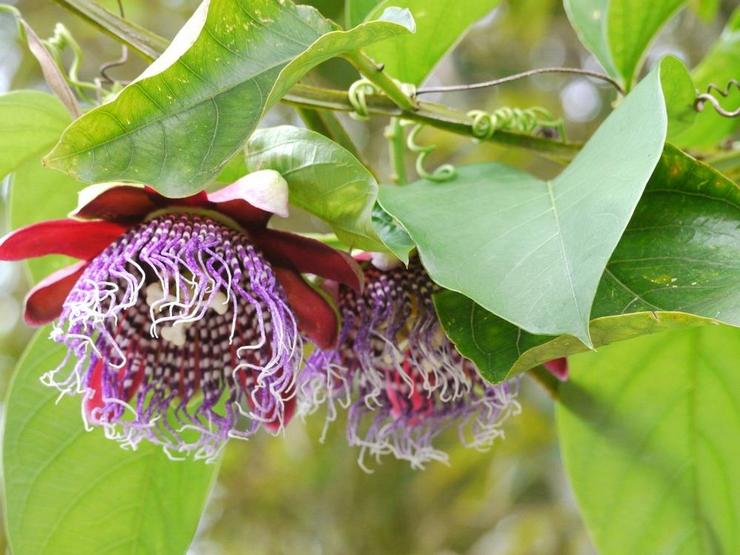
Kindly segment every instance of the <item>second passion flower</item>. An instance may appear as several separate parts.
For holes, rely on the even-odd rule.
[[[384,271],[366,262],[364,266],[365,287],[361,292],[340,284],[336,292],[343,321],[337,348],[317,351],[308,360],[307,367],[300,376],[301,412],[309,413],[326,404],[327,424],[335,420],[341,408],[347,410],[347,440],[360,449],[359,463],[365,468],[365,459],[390,455],[407,461],[418,469],[431,460],[447,461],[447,454],[435,446],[435,440],[444,430],[456,428],[461,442],[468,447],[487,448],[497,438],[503,436],[502,424],[510,416],[521,412],[517,401],[518,379],[495,385],[484,381],[474,364],[460,355],[445,334],[435,312],[432,296],[438,289],[417,259],[413,259],[408,268],[397,266]]]
[[[87,424],[102,426],[108,436],[131,448],[144,439],[164,446],[168,455],[191,454],[198,458],[214,459],[228,437],[247,437],[261,428],[274,432],[282,429],[294,412],[297,374],[303,351],[302,336],[308,337],[320,350],[334,347],[339,327],[334,309],[300,275],[305,272],[342,283],[351,290],[360,290],[362,276],[352,258],[311,239],[266,228],[272,213],[287,215],[287,184],[275,171],[254,172],[218,193],[201,193],[182,199],[167,199],[149,187],[122,184],[92,186],[81,193],[81,205],[69,219],[38,223],[11,233],[0,242],[0,260],[15,260],[51,254],[69,255],[82,261],[50,276],[31,291],[26,299],[25,318],[32,326],[53,322],[52,338],[67,348],[65,360],[41,379],[65,394],[83,394],[83,415]]]

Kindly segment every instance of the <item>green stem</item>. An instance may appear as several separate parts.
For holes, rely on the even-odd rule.
[[[418,104],[415,99],[407,95],[395,81],[383,72],[382,66],[379,66],[366,55],[361,52],[355,52],[346,57],[366,78],[377,86],[400,108],[407,111],[417,110]]]
[[[386,132],[386,136],[389,141],[389,145],[390,157],[394,173],[391,179],[396,183],[402,185],[407,183],[406,167],[405,160],[406,149],[404,141],[404,130],[401,124],[400,118],[392,117]]]
[[[117,40],[129,46],[145,57],[152,60],[158,57],[166,48],[169,41],[134,23],[115,15],[91,0],[54,0],[59,4],[96,26]]]
[[[472,118],[465,113],[439,104],[419,101],[417,110],[402,110],[387,97],[375,95],[367,97],[368,114],[406,119],[468,137],[475,138],[472,129]],[[558,161],[570,160],[581,148],[580,144],[563,142],[509,131],[498,130],[486,141],[533,150]],[[286,103],[296,106],[335,111],[353,112],[354,108],[349,101],[346,91],[321,88],[300,84],[294,86],[282,100]]]

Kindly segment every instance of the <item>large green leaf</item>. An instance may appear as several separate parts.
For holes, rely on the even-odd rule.
[[[371,172],[346,149],[322,135],[311,130],[289,126],[281,126],[257,130],[247,143],[246,154],[248,171],[272,169],[281,173],[288,183],[290,191],[290,202],[329,223],[340,240],[348,246],[373,251],[390,250],[403,260],[407,260],[408,252],[413,246],[404,232],[376,204],[378,193],[378,184]]]
[[[736,8],[717,42],[703,60],[692,72],[693,79],[699,89],[705,91],[708,85],[713,84],[724,90],[731,79],[737,79],[740,74],[740,8]],[[697,115],[694,125],[675,138],[675,142],[683,146],[698,147],[710,147],[716,145],[723,139],[740,129],[740,118],[729,118],[720,116],[708,102],[702,112]],[[732,89],[730,98],[724,99],[716,91],[712,92],[716,98],[729,109],[734,109],[738,104],[737,99],[740,95],[737,89]]]
[[[10,227],[16,228],[43,220],[61,218],[74,208],[80,184],[66,175],[44,168],[41,164],[41,158],[58,140],[63,130],[71,121],[70,115],[58,99],[48,94],[36,91],[15,91],[0,96],[0,178],[12,172],[11,198],[9,203]],[[27,261],[33,282],[64,266],[70,260],[65,257],[55,256]]]
[[[740,507],[740,407],[736,396],[740,389],[740,329],[708,326],[642,338],[572,358],[570,381],[561,386],[557,417],[564,463],[586,523],[601,554],[659,554],[720,555],[740,552],[739,516]]]
[[[543,181],[522,171],[499,164],[484,164],[459,168],[457,179],[441,184],[423,181],[404,187],[381,189],[381,206],[401,222],[418,247],[423,262],[433,279],[445,288],[461,292],[495,314],[532,333],[553,335],[570,334],[590,345],[588,323],[594,296],[604,268],[627,224],[662,151],[666,135],[667,117],[659,67],[655,69],[602,125],[566,169],[552,181]],[[663,62],[671,75],[682,66],[671,58]]]
[[[470,25],[493,10],[500,0],[481,0],[466,3],[463,10],[458,0],[384,0],[370,12],[368,19],[379,17],[387,7],[396,6],[409,9],[413,15],[416,22],[416,33],[409,35],[405,35],[369,46],[366,50],[371,56],[384,65],[389,74],[407,83],[420,84],[434,68],[440,60],[459,40]]]
[[[184,553],[192,540],[217,467],[199,462],[171,462],[160,448],[147,443],[134,452],[122,450],[114,441],[105,439],[101,429],[85,432],[80,413],[80,397],[65,398],[57,405],[58,391],[42,386],[39,376],[56,365],[63,359],[63,350],[46,338],[49,330],[44,328],[32,341],[21,361],[10,389],[6,407],[3,446],[4,489],[8,536],[13,553],[27,555],[43,554],[66,555],[145,553]]]
[[[601,279],[591,315],[590,329],[594,345],[599,346],[649,333],[719,321],[740,326],[740,207],[740,188],[716,171],[668,145],[638,206]],[[488,379],[497,382],[551,359],[585,351],[583,344],[568,336],[555,337],[530,334],[483,309],[462,295],[448,291],[438,295],[435,300],[442,323],[460,351],[475,362]]]
[[[128,180],[149,183],[170,196],[184,196],[199,189],[220,170],[251,134],[265,110],[275,103],[298,80],[315,66],[330,58],[350,52],[376,41],[409,32],[407,20],[367,22],[349,31],[338,31],[313,8],[268,0],[211,0],[203,3],[160,58],[112,101],[89,112],[69,127],[47,160],[51,166],[68,172],[87,182]]]
[[[687,0],[655,0],[648,2],[641,0],[565,0],[565,7],[570,21],[584,45],[595,55],[610,74],[623,82],[629,90],[635,81],[649,45],[663,25],[685,4]]]

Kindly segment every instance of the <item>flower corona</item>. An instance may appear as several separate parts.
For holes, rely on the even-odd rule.
[[[461,356],[444,333],[434,309],[432,295],[438,288],[431,280],[418,260],[414,258],[408,268],[399,266],[383,271],[369,264],[364,265],[365,287],[362,294],[340,285],[337,293],[343,321],[338,348],[313,353],[300,379],[301,412],[309,413],[326,404],[327,424],[335,420],[340,409],[347,408],[347,437],[350,444],[360,448],[359,462],[364,468],[367,455],[377,459],[388,454],[407,461],[418,469],[430,460],[447,461],[447,454],[434,445],[435,438],[448,428],[456,428],[462,444],[479,449],[489,447],[497,437],[503,436],[501,425],[510,416],[521,411],[517,401],[518,379],[494,385],[484,381],[474,364]]]

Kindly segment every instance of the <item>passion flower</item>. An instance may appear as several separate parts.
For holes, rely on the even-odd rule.
[[[142,439],[163,445],[167,454],[181,453],[212,460],[229,437],[248,437],[262,427],[276,434],[294,414],[297,369],[302,359],[302,335],[324,350],[337,343],[338,324],[334,310],[300,275],[305,272],[340,282],[350,289],[359,289],[361,276],[352,259],[318,242],[265,227],[272,213],[287,215],[287,185],[277,172],[254,172],[218,193],[201,193],[182,199],[167,199],[149,187],[130,185],[94,186],[83,191],[79,208],[67,219],[34,224],[7,235],[0,244],[0,260],[14,260],[55,253],[77,257],[82,261],[50,276],[31,291],[25,302],[25,319],[34,326],[54,321],[51,338],[67,347],[64,362],[44,375],[41,381],[65,394],[82,394],[85,424],[102,426],[108,436],[133,449]]]
[[[362,293],[340,284],[337,294],[343,322],[337,348],[315,352],[309,359],[300,380],[300,411],[307,414],[326,404],[327,425],[335,419],[342,408],[348,409],[347,437],[350,444],[360,448],[359,461],[364,469],[367,455],[377,459],[388,454],[410,462],[413,467],[421,468],[429,460],[447,461],[447,454],[434,446],[434,441],[445,429],[456,428],[461,442],[468,447],[487,448],[497,438],[503,436],[502,424],[510,416],[521,412],[517,400],[518,380],[495,385],[484,382],[474,364],[460,355],[444,333],[435,312],[432,297],[437,288],[418,261],[414,259],[408,268],[398,267],[383,271],[367,263],[364,268],[365,285]]]

